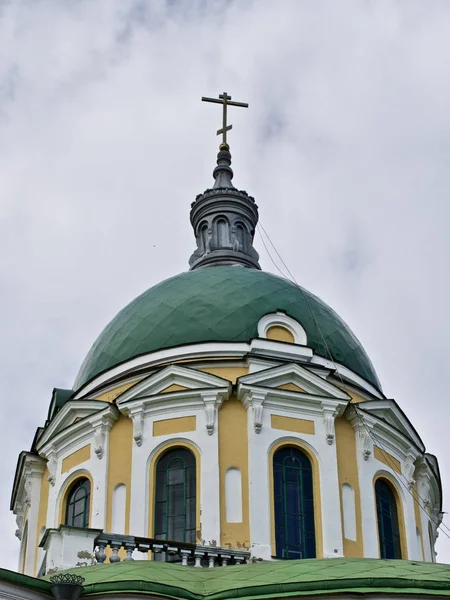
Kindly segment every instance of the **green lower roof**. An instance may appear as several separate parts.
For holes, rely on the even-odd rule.
[[[353,593],[384,593],[450,595],[450,566],[441,564],[396,560],[338,558],[264,562],[246,565],[209,568],[197,568],[152,561],[138,561],[79,568],[69,571],[85,577],[84,594],[93,594],[138,592],[188,600],[227,600],[233,598],[275,597],[318,594]]]
[[[317,297],[286,279],[261,271],[239,267],[209,267],[181,274],[164,281],[143,293],[117,314],[97,339],[83,363],[75,383],[76,390],[100,373],[134,357],[161,349],[202,342],[247,342],[258,336],[257,323],[264,315],[280,310],[300,322],[307,334],[308,344],[318,355],[330,359],[330,353],[336,362],[344,365],[379,389],[380,383],[370,360],[361,344],[343,320],[327,305]]]

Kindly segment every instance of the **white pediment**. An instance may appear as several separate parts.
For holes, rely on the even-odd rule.
[[[376,400],[374,401],[369,401],[359,404],[358,407],[361,411],[366,412],[380,419],[397,430],[416,444],[420,448],[424,451],[424,446],[422,441],[417,433],[407,418],[397,405],[394,400]]]
[[[63,406],[47,427],[39,439],[38,444],[39,448],[43,447],[48,441],[52,439],[60,433],[71,427],[82,427],[87,422],[87,418],[102,411],[109,406],[109,403],[96,400],[70,400]]]
[[[149,376],[121,394],[117,399],[117,404],[120,405],[130,401],[146,398],[163,394],[168,396],[175,393],[179,394],[191,392],[197,390],[213,389],[225,392],[231,391],[231,384],[228,380],[197,370],[179,366],[171,365]]]
[[[326,381],[321,377],[306,368],[293,363],[289,363],[284,365],[260,371],[247,375],[243,376],[238,379],[238,387],[244,387],[253,386],[269,388],[287,392],[311,395],[349,401],[350,397],[346,392]]]

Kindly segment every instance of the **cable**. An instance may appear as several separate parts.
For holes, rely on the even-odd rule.
[[[322,340],[325,350],[328,354],[342,385],[344,385],[344,382],[325,338],[322,333],[319,325],[308,297],[301,286],[300,287],[295,278],[278,251],[267,232],[261,223],[258,225],[264,233],[275,252],[289,275],[291,280],[301,292],[306,300],[317,329]],[[441,532],[450,540],[450,536],[443,528],[450,532],[450,528],[445,525],[443,521],[439,524],[435,521],[433,516],[428,514],[426,510],[403,481],[399,478],[400,482],[412,497],[414,502],[416,502],[420,508]],[[360,419],[363,425],[374,443],[376,441],[373,436],[372,433],[366,425],[356,406],[351,404],[358,419]],[[280,269],[273,259],[269,251],[260,230],[260,235],[267,253],[270,259],[282,276],[285,277],[285,275]],[[378,446],[385,456],[387,461],[390,463],[390,467],[393,468],[393,464],[390,460],[390,455],[382,446],[378,439]],[[424,503],[417,490],[416,492],[418,498]],[[400,473],[401,477],[405,478],[404,474]]]
[[[272,257],[270,252],[266,244],[260,228],[259,224],[258,222],[257,226],[259,234],[265,249],[271,261],[280,274],[284,277],[285,277],[285,275],[280,269]]]

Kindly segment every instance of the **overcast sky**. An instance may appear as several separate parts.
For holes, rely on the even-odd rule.
[[[17,455],[30,447],[36,427],[44,423],[53,387],[71,388],[81,362],[100,331],[121,308],[148,287],[185,269],[195,245],[189,222],[189,205],[211,183],[218,141],[214,134],[221,122],[220,108],[200,101],[201,96],[228,91],[236,101],[249,102],[251,108],[229,110],[233,129],[229,135],[236,185],[255,196],[263,225],[299,283],[324,299],[349,323],[372,359],[387,396],[395,399],[417,428],[428,450],[439,458],[444,488],[444,510],[450,510],[449,418],[450,308],[450,2],[446,0],[401,1],[203,0],[72,0],[0,0],[0,335],[1,427],[0,566],[16,569],[19,546],[9,502]],[[437,545],[440,562],[450,562],[450,541],[442,532]],[[259,239],[255,240],[263,268],[276,272]]]

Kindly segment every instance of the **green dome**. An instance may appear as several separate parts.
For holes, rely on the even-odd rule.
[[[180,274],[162,282],[143,293],[117,314],[97,339],[83,363],[75,383],[75,390],[101,372],[139,355],[165,348],[201,342],[246,342],[258,336],[257,323],[264,315],[280,310],[301,323],[307,334],[308,344],[320,356],[328,358],[330,352],[336,362],[344,365],[379,389],[380,384],[371,362],[361,344],[346,324],[333,310],[314,295],[285,279],[266,272],[233,266],[205,268]]]

